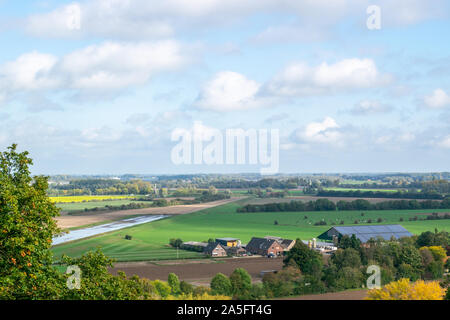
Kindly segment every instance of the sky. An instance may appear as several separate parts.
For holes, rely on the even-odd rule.
[[[450,2],[443,0],[227,0],[164,0],[18,1],[0,0],[0,151],[17,142],[19,150],[28,150],[34,161],[33,174],[109,174],[142,173],[160,174],[260,172],[261,163],[228,164],[203,162],[178,164],[173,159],[173,151],[178,142],[172,138],[176,130],[226,133],[230,129],[279,131],[279,164],[276,169],[281,173],[433,172],[450,170]]]

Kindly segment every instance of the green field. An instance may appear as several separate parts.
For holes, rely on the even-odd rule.
[[[436,229],[450,231],[450,220],[420,221],[408,221],[408,218],[427,212],[443,212],[447,210],[403,210],[365,211],[362,217],[360,211],[311,212],[270,212],[248,213],[236,213],[237,203],[230,203],[222,206],[208,209],[191,214],[175,216],[170,218],[133,227],[83,240],[57,246],[52,249],[57,258],[63,253],[72,256],[78,256],[91,249],[101,247],[106,255],[115,258],[119,261],[128,261],[166,259],[177,259],[177,251],[167,245],[170,238],[180,238],[184,241],[205,241],[210,238],[227,237],[236,237],[241,239],[244,244],[254,236],[261,237],[268,235],[278,236],[286,238],[307,240],[317,236],[331,227],[330,222],[338,223],[343,219],[346,225],[351,225],[357,218],[360,224],[366,224],[368,219],[377,220],[380,216],[383,220],[382,224],[401,224],[414,234]],[[200,253],[178,250],[179,258],[187,258],[202,257]],[[327,222],[328,226],[316,226],[312,224],[323,219]],[[124,240],[125,234],[132,235],[132,240]],[[404,218],[405,222],[399,222],[400,218]],[[279,225],[273,224],[276,219]]]
[[[100,208],[104,208],[106,205],[111,206],[117,206],[126,205],[132,203],[145,203],[150,205],[152,203],[147,201],[145,202],[139,201],[135,201],[131,199],[126,200],[114,200],[92,201],[85,202],[65,203],[59,203],[55,205],[61,209],[61,210],[69,213],[74,212],[83,211],[86,207],[87,209]]]
[[[51,201],[55,202],[56,203],[79,203],[93,201],[119,200],[132,199],[136,198],[135,196],[123,195],[95,195],[91,196],[87,195],[84,195],[80,196],[53,196],[49,197]]]

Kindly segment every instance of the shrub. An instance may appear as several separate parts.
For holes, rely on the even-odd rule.
[[[174,294],[179,294],[181,291],[180,287],[180,283],[179,279],[177,275],[173,273],[169,273],[168,278],[168,283],[171,289],[171,293]]]
[[[221,273],[217,273],[212,279],[210,285],[212,293],[212,294],[217,295],[231,295],[232,293],[232,284],[229,278],[225,275]]]
[[[404,278],[389,284],[380,289],[373,289],[368,292],[367,300],[443,300],[446,291],[441,287],[437,281],[429,282],[425,282],[421,280],[411,283],[409,279]]]
[[[252,282],[251,277],[247,271],[245,269],[241,268],[236,268],[230,276],[229,280],[231,281],[233,295],[237,296],[237,297],[248,294],[251,288]]]
[[[189,283],[185,281],[181,281],[180,284],[180,290],[182,294],[192,294],[194,291],[194,286]]]

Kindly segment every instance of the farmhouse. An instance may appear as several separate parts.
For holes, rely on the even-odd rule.
[[[278,256],[282,254],[284,250],[284,249],[278,241],[273,239],[261,238],[256,238],[254,236],[246,246],[246,250],[251,253],[254,254],[266,256],[264,255],[273,255]]]
[[[210,243],[205,247],[204,252],[205,254],[210,256],[213,257],[220,257],[227,256],[227,253],[225,249],[221,244],[216,242],[217,243]]]
[[[363,243],[366,243],[368,240],[373,239],[381,238],[385,240],[389,240],[393,237],[397,239],[404,237],[410,237],[413,235],[400,225],[378,225],[366,226],[360,225],[362,226],[336,226],[329,229],[329,230],[318,236],[319,239],[324,240],[330,240],[339,239],[345,235],[350,236],[354,235],[358,239]]]

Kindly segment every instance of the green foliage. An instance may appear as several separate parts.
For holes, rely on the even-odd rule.
[[[361,260],[360,255],[358,251],[352,248],[349,248],[345,249],[338,249],[331,258],[331,262],[336,265],[337,268],[340,269],[347,267],[359,268],[361,265]]]
[[[171,293],[175,295],[179,294],[181,292],[180,283],[179,279],[177,275],[173,273],[169,273],[168,278],[168,283],[171,289]]]
[[[356,237],[353,233],[350,238],[348,235],[346,235],[342,236],[339,240],[339,247],[343,249],[349,248],[358,249],[359,249],[361,245],[361,241],[358,239]]]
[[[221,273],[217,273],[212,279],[210,285],[213,294],[216,295],[231,295],[232,293],[232,284],[229,278],[225,275]]]
[[[56,297],[60,289],[58,284],[60,279],[52,266],[52,258],[49,250],[53,236],[59,232],[54,217],[59,216],[59,210],[49,199],[45,193],[48,187],[47,177],[40,176],[31,178],[29,167],[32,163],[27,152],[18,153],[16,149],[17,145],[13,145],[5,152],[0,153],[0,299],[51,299]]]
[[[292,265],[296,265],[304,275],[305,274],[316,276],[320,278],[323,266],[323,262],[321,254],[315,251],[310,249],[299,239],[297,239],[295,244],[292,248],[287,254],[283,262],[284,262],[285,266]]]
[[[252,281],[251,277],[247,271],[245,269],[241,268],[236,268],[230,276],[229,279],[231,283],[232,291],[233,295],[237,297],[247,295],[251,289],[252,285]]]
[[[185,281],[181,281],[180,284],[180,290],[182,294],[192,294],[194,291],[194,286],[191,284]]]
[[[169,244],[173,247],[175,248],[179,248],[181,247],[183,243],[182,239],[178,238],[172,238],[169,240]]]

